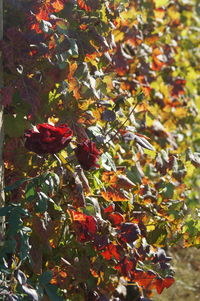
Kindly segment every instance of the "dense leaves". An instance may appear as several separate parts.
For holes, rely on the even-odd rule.
[[[127,300],[131,299],[147,301],[155,291],[160,294],[174,283],[174,274],[170,258],[164,248],[178,244],[186,247],[200,245],[199,202],[200,131],[198,114],[199,104],[199,34],[198,7],[194,1],[164,1],[156,0],[130,1],[56,0],[18,1],[4,1],[5,31],[0,46],[4,60],[4,87],[0,90],[4,107],[5,143],[4,151],[6,204],[0,211],[0,215],[5,217],[5,238],[1,237],[0,260],[2,290],[0,294],[16,300],[60,300],[74,301]]]

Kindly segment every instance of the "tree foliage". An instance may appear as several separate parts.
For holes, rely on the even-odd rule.
[[[45,0],[25,1],[7,0],[4,4],[5,27],[4,38],[0,43],[4,59],[4,87],[1,91],[3,97],[5,132],[5,145],[4,149],[6,206],[0,209],[0,215],[6,217],[6,231],[3,245],[0,250],[1,286],[0,294],[7,300],[56,300],[80,301],[126,300],[126,290],[132,292],[131,300],[149,300],[153,290],[159,294],[174,283],[174,273],[165,250],[167,246],[181,244],[185,247],[200,245],[200,231],[198,201],[198,190],[200,158],[200,141],[198,120],[199,46],[199,2],[186,0],[139,0],[135,1],[79,0]]]

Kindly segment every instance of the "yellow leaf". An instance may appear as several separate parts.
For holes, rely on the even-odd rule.
[[[106,76],[103,78],[103,82],[106,83],[107,87],[107,91],[110,92],[114,89],[113,82],[113,78],[110,76]]]
[[[185,165],[187,169],[187,176],[191,177],[193,174],[196,168],[195,167],[191,162],[187,161]]]
[[[101,10],[102,16],[102,20],[106,23],[108,23],[108,20],[106,12],[106,6],[107,5],[103,4]]]
[[[177,10],[176,12],[176,8],[173,6],[171,6],[167,11],[169,16],[173,22],[174,21],[176,20],[179,21],[180,19],[180,14]]]
[[[69,164],[68,164],[67,160],[63,157],[61,153],[60,153],[57,155],[59,159],[60,159],[63,164],[64,166],[65,164],[65,168],[71,172],[73,172],[73,170]]]
[[[147,113],[146,115],[146,123],[147,127],[151,127],[154,121]]]
[[[144,148],[143,150],[145,154],[149,155],[150,157],[154,159],[156,156],[156,151],[149,150]]]
[[[61,154],[62,157],[67,158],[67,152],[65,150],[61,150],[60,154]]]
[[[184,107],[179,107],[175,109],[174,114],[175,117],[179,117],[180,118],[181,117],[182,118],[187,116],[187,109]]]
[[[169,0],[154,0],[156,8],[162,7],[163,6],[167,6],[169,2]]]
[[[149,232],[155,230],[155,225],[154,225],[152,220],[152,224],[150,220],[149,225],[146,225],[147,232]]]
[[[121,41],[124,39],[124,33],[119,30],[115,30],[117,31],[114,31],[114,35],[115,39],[116,42]]]

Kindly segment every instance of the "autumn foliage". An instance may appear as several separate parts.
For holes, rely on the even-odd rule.
[[[108,1],[104,0],[45,0],[25,1],[7,0],[4,4],[4,38],[0,43],[4,64],[4,86],[1,93],[4,110],[5,144],[4,151],[6,204],[0,211],[0,215],[5,217],[5,235],[1,237],[0,262],[2,289],[0,293],[6,300],[97,301],[150,300],[154,293],[160,294],[175,282],[175,274],[166,249],[171,246],[200,246],[199,206],[197,189],[200,163],[200,141],[198,119],[198,101],[199,62],[197,33],[199,8],[195,1],[167,0]]]

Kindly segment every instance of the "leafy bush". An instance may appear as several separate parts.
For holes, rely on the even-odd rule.
[[[51,0],[23,1],[7,0],[4,4],[5,28],[4,38],[0,44],[4,60],[4,87],[1,91],[4,108],[5,137],[4,160],[5,164],[6,202],[0,213],[6,220],[5,236],[0,251],[1,282],[2,288],[0,293],[7,300],[77,300],[103,301],[110,300],[149,300],[153,290],[159,294],[174,283],[174,274],[166,248],[181,242],[184,247],[200,245],[198,213],[198,172],[196,168],[200,166],[200,142],[197,107],[194,102],[198,100],[199,64],[200,59],[197,50],[199,43],[199,5],[196,1],[166,0],[109,1],[105,0]],[[197,206],[197,212],[190,211]]]

